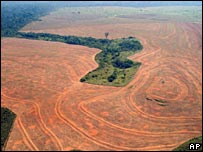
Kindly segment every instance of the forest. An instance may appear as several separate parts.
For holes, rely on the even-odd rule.
[[[3,150],[6,144],[7,139],[8,141],[9,134],[12,128],[14,121],[16,117],[16,114],[11,111],[7,108],[1,107],[1,151]]]
[[[31,21],[35,21],[39,20],[39,17],[46,15],[51,11],[52,11],[55,9],[59,8],[58,6],[52,5],[43,4],[43,3],[39,5],[38,3],[30,3],[12,2],[2,2],[1,11],[2,12],[1,15],[1,36],[7,37],[11,37],[16,35],[17,32],[27,24],[31,22]]]

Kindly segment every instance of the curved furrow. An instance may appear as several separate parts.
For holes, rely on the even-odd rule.
[[[53,143],[57,143],[56,144],[59,149],[59,150],[63,150],[63,147],[60,141],[56,136],[46,125],[43,120],[41,116],[40,108],[38,104],[32,101],[27,102],[30,103],[32,103],[32,106],[33,104],[37,112],[40,119],[39,119],[41,123],[40,128],[41,126],[42,130],[44,130],[45,135],[46,134],[52,139]],[[21,101],[19,101],[19,99],[14,98],[6,96],[6,95],[2,93],[3,96],[13,101],[18,102],[22,102],[26,103],[26,102],[25,100]],[[20,121],[21,125],[19,126],[22,126],[22,121],[21,123]],[[26,134],[28,135],[27,132]],[[30,138],[29,140],[31,140]]]
[[[98,98],[108,97],[108,95],[110,98],[111,95],[112,97],[112,93],[111,92],[110,97],[108,94],[107,96],[105,93],[105,95],[97,96],[96,98],[88,99],[88,101],[82,101],[79,105],[79,106],[84,103],[88,103],[93,101],[93,102],[97,102],[95,101],[94,100]],[[116,94],[121,94],[119,93],[125,92],[126,88],[125,86],[125,88],[121,88]],[[173,122],[172,122],[168,125],[177,125],[177,121]],[[146,78],[142,80],[146,80],[142,82],[145,83],[148,79],[149,78]],[[190,123],[183,123],[186,125],[192,124]],[[158,119],[156,123],[161,124],[163,124],[158,122],[159,121]],[[142,86],[140,83],[139,86]],[[135,90],[132,91],[137,92]],[[169,121],[167,120],[165,119],[165,121]],[[126,104],[125,102],[124,105]],[[136,78],[138,78],[137,76]],[[137,89],[139,89],[138,87]],[[146,118],[148,118],[147,116]],[[93,115],[92,116],[93,118]]]
[[[76,126],[76,124],[63,115],[61,111],[60,110],[60,105],[62,100],[60,98],[56,103],[56,110],[55,108],[57,116],[67,124],[69,125],[67,126],[70,126],[76,131],[85,137],[89,140],[103,147],[116,150],[132,150],[132,148],[120,146],[113,145],[109,143],[102,141],[101,141],[96,138],[91,136],[87,133]],[[63,95],[67,94],[67,92],[66,90],[63,94],[65,94]]]
[[[33,102],[30,102],[35,105],[35,108],[39,116],[39,119],[41,123],[41,128],[43,128],[44,132],[45,133],[49,135],[49,136],[52,140],[54,144],[56,144],[59,149],[59,150],[63,150],[63,147],[60,141],[56,135],[47,127],[42,118],[39,105],[37,103]]]
[[[136,151],[162,151],[163,148],[169,151],[172,151],[170,150],[177,146],[177,144],[167,144],[169,145],[165,145],[153,146],[148,146],[141,148],[137,148]]]
[[[82,111],[83,109],[84,113],[85,113],[91,117],[92,118],[98,119],[101,121],[103,121],[105,120],[101,118],[99,119],[99,117],[98,117],[92,113],[88,112],[84,106],[86,104],[92,103],[93,102],[97,102],[96,99],[98,98],[102,98],[100,99],[107,97],[117,96],[118,95],[122,92],[124,92],[123,90],[121,91],[119,91],[113,94],[111,93],[108,95],[97,96],[97,98],[92,98],[90,101],[88,98],[88,101],[84,100],[83,101],[79,103],[79,108],[80,106]],[[171,126],[177,125],[177,122],[171,122],[171,123],[167,125]],[[159,122],[159,120],[155,121],[155,123],[161,125],[164,123]],[[114,126],[115,125],[109,122],[105,121],[105,122],[115,127],[116,127],[118,126]],[[181,125],[189,125],[192,123],[187,123],[189,122],[180,124]],[[121,127],[117,127],[122,130],[123,129],[127,129],[122,127]],[[123,102],[123,105],[126,105],[126,102]],[[151,119],[147,119],[152,122],[152,119],[150,118]],[[131,130],[133,134],[133,131],[136,131],[133,129]],[[130,111],[129,113],[131,113]]]
[[[165,36],[159,37],[160,39],[168,41],[166,40],[169,39],[176,34],[177,30],[176,32],[176,28],[173,28],[173,31],[169,34]],[[166,25],[168,26],[168,24]],[[172,24],[172,23],[171,22],[171,24]],[[174,24],[173,25],[174,27]],[[169,27],[167,27],[167,28],[168,28]]]
[[[189,36],[188,31],[184,30],[184,28],[183,26],[185,25],[183,24],[178,23],[180,24],[180,28],[182,28],[183,30],[182,30],[184,34],[185,40],[187,43],[187,47],[188,49],[192,49],[192,45],[190,40],[189,42]]]
[[[19,129],[22,131],[22,135],[25,137],[27,142],[24,143],[27,143],[27,145],[31,150],[35,151],[39,151],[39,150],[33,142],[25,129],[21,121],[20,116],[19,116],[16,121],[17,121],[18,125],[19,125]]]
[[[170,119],[172,120],[176,119],[177,120],[183,119],[192,120],[197,119],[197,120],[202,118],[200,117],[160,117],[148,114],[147,114],[144,112],[139,108],[138,107],[136,104],[136,96],[135,98],[134,93],[132,93],[128,98],[129,107],[136,110],[137,111],[132,113],[138,114],[136,113],[138,112],[144,116],[151,118],[159,119],[163,119],[167,121]]]
[[[161,132],[155,133],[148,131],[140,131],[136,129],[133,129],[121,127],[112,123],[109,122],[97,116],[92,113],[88,112],[88,110],[84,108],[84,105],[80,103],[79,108],[80,106],[81,111],[86,115],[91,118],[93,118],[98,121],[100,121],[104,123],[109,127],[114,128],[112,129],[117,129],[123,132],[125,132],[131,134],[138,135],[147,136],[151,135],[149,136],[171,136],[178,134],[187,133],[186,131],[182,131],[166,132]],[[198,132],[192,132],[195,133],[200,133]],[[191,126],[189,123],[188,126]],[[176,125],[174,124],[176,123],[172,124],[172,125]],[[185,123],[184,125],[186,125]]]

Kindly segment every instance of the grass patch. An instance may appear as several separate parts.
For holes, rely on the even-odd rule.
[[[84,83],[83,79],[85,79],[85,82],[93,84],[103,85],[112,86],[124,86],[129,83],[132,79],[134,75],[138,69],[140,67],[133,67],[126,69],[122,69],[116,68],[112,66],[105,68],[99,69],[99,68],[89,73],[81,79]],[[108,71],[113,71],[112,73],[110,72],[105,72],[108,68]]]
[[[176,148],[172,150],[174,151],[202,151],[202,136],[198,136],[200,137],[196,137],[187,141]],[[193,144],[197,143],[201,144],[201,147],[197,150],[190,150],[189,148],[189,144],[191,144],[192,142]]]
[[[5,107],[1,108],[1,150],[4,150],[5,147],[9,137],[9,135],[11,131],[14,121],[16,117],[16,114],[11,111],[7,108],[3,108]]]

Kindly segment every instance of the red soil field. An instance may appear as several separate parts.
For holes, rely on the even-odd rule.
[[[2,69],[2,86],[1,91],[2,105],[8,107],[17,114],[17,118],[6,148],[6,150],[69,150],[73,149],[90,150],[171,150],[187,140],[194,137],[202,134],[202,29],[202,25],[193,23],[178,23],[158,22],[156,23],[141,23],[109,25],[100,25],[93,27],[81,26],[72,30],[68,28],[61,29],[61,33],[55,30],[46,32],[71,35],[83,35],[79,32],[84,31],[83,36],[87,36],[100,37],[104,37],[104,32],[108,31],[111,38],[134,36],[140,40],[144,47],[142,51],[130,57],[133,60],[142,62],[142,64],[132,81],[124,87],[115,87],[94,85],[79,82],[80,78],[90,71],[96,68],[98,64],[94,61],[94,57],[100,50],[80,46],[68,45],[62,43],[20,39],[8,38],[2,40],[2,55],[1,59]],[[157,99],[166,101],[166,103],[162,104],[154,100],[146,100],[149,99]]]

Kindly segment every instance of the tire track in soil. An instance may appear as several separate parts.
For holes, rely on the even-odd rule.
[[[185,139],[201,133],[201,130],[197,130],[197,122],[200,122],[202,118],[196,115],[196,113],[190,117],[185,117],[184,113],[180,113],[180,117],[173,115],[160,116],[161,114],[152,113],[148,106],[144,107],[140,106],[142,101],[145,100],[144,95],[147,95],[165,100],[169,99],[155,91],[159,85],[156,83],[157,78],[162,78],[167,74],[169,83],[173,81],[172,87],[179,89],[173,98],[168,102],[178,102],[178,100],[185,99],[190,96],[194,100],[199,98],[195,97],[196,92],[192,90],[200,88],[202,83],[199,80],[200,73],[198,67],[191,68],[192,71],[189,70],[195,61],[197,65],[200,58],[193,61],[193,56],[196,54],[190,51],[198,46],[199,40],[202,36],[196,32],[190,36],[191,31],[195,29],[195,25],[191,24],[177,23],[157,23],[151,34],[150,32],[143,27],[139,25],[139,30],[142,31],[136,35],[144,46],[144,49],[140,52],[135,54],[129,58],[143,63],[130,83],[124,87],[115,89],[114,91],[103,91],[105,87],[81,83],[76,81],[84,75],[86,69],[92,68],[98,63],[91,61],[89,64],[84,55],[79,55],[80,64],[85,63],[82,65],[77,65],[76,67],[82,70],[78,72],[72,62],[68,62],[65,66],[70,76],[74,76],[74,79],[70,79],[71,83],[70,86],[62,91],[54,90],[56,94],[58,94],[54,107],[54,113],[59,120],[81,135],[88,141],[106,149],[113,150],[170,150],[175,147]],[[136,129],[136,127],[132,128],[123,127],[120,122],[114,122],[106,119],[98,114],[102,111],[102,107],[96,107],[98,111],[92,111],[92,109],[88,106],[103,101],[117,100],[116,96],[120,97],[116,104],[123,105],[123,109],[128,113],[117,113],[123,115],[129,114],[130,120],[138,118],[145,121],[147,128],[147,124],[157,128],[161,123],[163,128],[172,127],[180,127],[179,131],[175,130],[169,131],[148,131]],[[111,139],[116,139],[113,141],[109,142],[101,136],[93,136],[86,131],[87,128],[80,127],[82,123],[85,123],[85,119],[89,119],[93,122],[97,122],[103,124],[102,132],[108,132],[108,128],[111,132]],[[40,101],[36,102],[32,101],[40,121],[40,127],[45,134],[49,132],[48,136],[55,142],[58,149],[63,149],[63,147],[55,135],[56,130],[52,131],[46,127],[46,124],[43,120],[43,114],[40,108]],[[67,112],[62,109],[66,105],[64,101],[72,91],[71,97],[74,94],[79,96],[72,106],[72,108],[77,107],[75,110],[76,115],[72,115],[72,118],[68,118]],[[146,144],[143,148],[139,144],[135,145],[130,144],[126,141],[123,141],[121,145],[115,140],[121,136],[115,134],[119,132],[123,133],[122,140],[134,136],[136,140],[130,138],[132,141],[141,140],[143,136],[148,136],[151,138],[146,139],[146,143],[151,143],[152,139],[154,144]],[[22,121],[17,125],[21,126],[21,131],[26,139],[25,142],[33,151],[37,148],[32,141],[23,131]],[[89,93],[88,89],[92,89],[90,93],[96,93],[99,88],[102,93],[96,96],[80,99],[81,93]],[[84,116],[84,120],[80,121],[80,119],[74,121],[74,117],[77,116]],[[80,148],[83,149],[91,147],[84,142]],[[179,139],[174,144],[172,140],[178,135]],[[18,100],[19,103],[25,103],[25,101]],[[187,63],[187,69],[184,65],[183,62]],[[180,50],[182,45],[184,46],[184,50]],[[77,55],[70,59],[70,60],[74,60]],[[164,142],[159,141],[161,136]],[[84,89],[78,94],[79,89]],[[177,44],[173,46],[173,42],[177,42]],[[195,40],[191,41],[192,36]],[[50,89],[49,85],[45,86]],[[172,64],[175,61],[179,62]],[[6,100],[5,96],[2,97]],[[142,125],[141,127],[146,127]]]
[[[33,142],[28,134],[25,129],[21,121],[20,117],[17,118],[17,123],[19,127],[19,128],[21,131],[21,133],[27,140],[24,141],[31,150],[35,151],[39,151],[39,150]]]
[[[28,101],[26,102],[25,100],[21,101],[18,101],[19,99],[14,98],[6,96],[3,92],[2,95],[10,100],[17,102],[32,103],[32,107],[33,105],[35,109],[36,110],[39,117],[40,123],[42,125],[39,125],[40,127],[44,132],[46,134],[50,137],[54,144],[56,144],[56,146],[60,149],[58,150],[63,150],[63,146],[62,146],[60,141],[52,131],[47,127],[46,126],[46,125],[43,120],[41,116],[40,109],[39,105],[36,103],[32,101]],[[18,121],[20,121],[19,124],[24,132],[24,133],[26,136],[28,140],[28,143],[31,143],[32,147],[34,147],[34,150],[37,150],[35,149],[39,150],[34,144],[28,134],[25,130],[25,129],[22,124],[21,120]],[[29,147],[31,147],[30,145]]]
[[[69,119],[63,115],[61,111],[60,113],[60,103],[62,100],[60,99],[64,97],[62,96],[65,96],[68,92],[69,91],[64,91],[60,97],[58,99],[56,103],[55,110],[56,113],[58,117],[59,118],[69,126],[72,127],[72,128],[83,136],[87,138],[89,140],[103,147],[108,148],[115,150],[130,150],[130,148],[126,147],[121,147],[109,144],[109,143],[102,141],[97,140],[96,138],[92,137],[87,133],[84,131],[83,131],[76,126],[71,120],[67,120]]]

